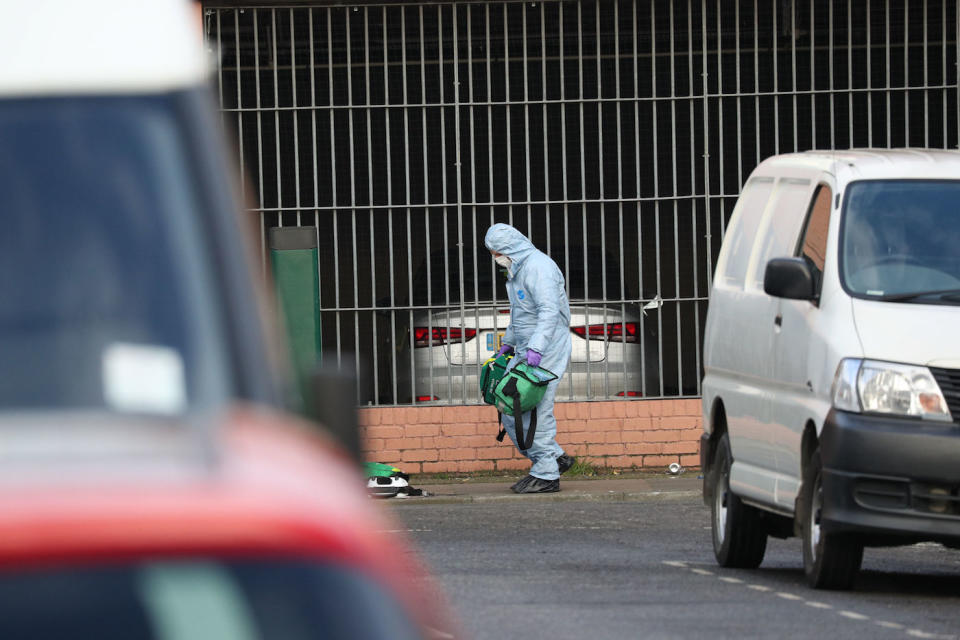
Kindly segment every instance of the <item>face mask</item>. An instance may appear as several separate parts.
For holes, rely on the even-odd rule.
[[[504,268],[509,269],[512,263],[511,259],[505,255],[495,256],[494,260],[497,264]]]

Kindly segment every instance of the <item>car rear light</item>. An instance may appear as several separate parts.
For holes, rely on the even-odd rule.
[[[638,328],[637,323],[629,322],[627,323],[618,323],[598,324],[574,326],[571,329],[574,333],[582,338],[593,340],[606,340],[615,342],[638,343]]]
[[[421,395],[416,397],[416,402],[426,402],[437,401],[440,399],[435,396],[425,395]]]
[[[622,391],[616,394],[616,395],[620,397],[643,397],[643,393],[640,391]]]
[[[461,329],[457,327],[433,327],[432,329],[427,327],[414,327],[414,348],[443,345],[449,343],[467,342],[475,337],[478,332],[474,329]]]

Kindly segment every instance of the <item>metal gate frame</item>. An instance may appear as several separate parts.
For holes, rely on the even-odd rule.
[[[749,172],[766,155],[807,149],[838,149],[856,146],[958,147],[957,44],[960,18],[950,1],[779,0],[767,7],[757,0],[369,3],[350,7],[329,3],[205,2],[205,35],[216,60],[216,82],[226,128],[234,133],[245,187],[256,194],[251,212],[261,218],[261,249],[267,265],[266,231],[272,226],[318,226],[324,344],[337,361],[368,362],[372,388],[359,390],[358,403],[404,404],[403,378],[417,398],[416,365],[398,355],[401,341],[413,342],[414,314],[436,308],[459,312],[461,332],[479,315],[479,301],[505,302],[476,283],[487,266],[481,229],[492,221],[505,221],[524,229],[544,251],[563,251],[562,269],[570,273],[571,256],[566,246],[581,245],[584,291],[589,281],[590,251],[619,259],[619,273],[598,275],[604,298],[615,316],[640,311],[641,336],[644,322],[655,323],[656,344],[642,344],[641,379],[656,367],[653,384],[644,387],[645,397],[693,397],[699,394],[700,341],[713,267],[731,208]],[[444,265],[428,270],[426,304],[414,304],[414,256],[425,259],[442,246]],[[627,363],[587,365],[585,375],[601,377],[606,392],[596,399],[615,397],[610,376],[627,375]],[[466,373],[445,371],[452,389],[457,375],[465,376],[460,395],[445,400],[451,404],[479,403],[479,394],[467,394]],[[592,229],[600,228],[595,248],[587,242]],[[440,300],[428,293],[443,279]]]

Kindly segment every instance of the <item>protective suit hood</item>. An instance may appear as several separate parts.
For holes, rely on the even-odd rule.
[[[508,256],[516,269],[529,255],[537,251],[536,247],[517,229],[507,224],[497,223],[489,228],[485,237],[485,245],[488,249]]]

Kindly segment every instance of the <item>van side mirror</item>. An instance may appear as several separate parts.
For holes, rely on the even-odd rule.
[[[815,284],[816,280],[811,266],[805,258],[792,257],[772,258],[766,265],[764,280],[764,291],[769,295],[782,298],[802,300],[815,300],[817,296]]]

